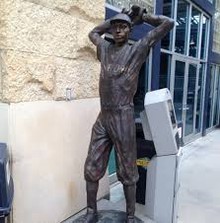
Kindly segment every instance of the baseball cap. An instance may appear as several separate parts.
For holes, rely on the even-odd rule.
[[[125,22],[129,24],[131,27],[131,20],[129,16],[123,13],[120,13],[116,15],[110,20],[110,24],[114,24],[112,23],[119,21]]]

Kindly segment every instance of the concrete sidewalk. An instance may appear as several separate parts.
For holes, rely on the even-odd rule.
[[[199,139],[188,145],[183,148],[183,157],[180,166],[180,183],[179,200],[178,223],[220,223],[220,128],[210,133],[206,136]]]
[[[180,165],[180,173],[179,177],[180,181],[180,188],[178,194],[178,223],[220,223],[220,129],[217,129],[205,136],[183,147],[183,154]],[[98,210],[125,210],[125,203],[122,186],[123,185],[119,184],[112,188],[110,201],[104,199],[98,202]],[[152,221],[145,216],[144,206],[137,204],[136,209],[136,216],[138,217],[146,223],[152,223]],[[80,214],[69,219],[62,223],[70,223],[80,215],[86,212],[84,209]]]

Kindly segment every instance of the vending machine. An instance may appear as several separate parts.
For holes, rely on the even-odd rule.
[[[181,153],[179,143],[178,127],[174,108],[171,95],[168,89],[162,89],[146,93],[144,104],[145,109],[140,115],[143,129],[146,140],[150,140],[153,142],[156,153],[151,159],[147,167],[145,208],[146,216],[158,223],[175,223],[177,216],[177,198],[179,186],[178,171],[179,173],[179,164]]]

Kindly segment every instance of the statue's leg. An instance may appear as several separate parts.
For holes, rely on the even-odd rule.
[[[123,185],[124,192],[126,203],[127,222],[128,223],[134,223],[135,221],[134,217],[135,211],[136,195],[136,186],[135,184],[133,185]]]
[[[98,221],[97,208],[97,195],[99,183],[98,182],[94,182],[86,181],[86,185],[87,199],[87,213],[85,223],[94,223]]]
[[[138,172],[136,162],[137,157],[136,140],[136,133],[135,124],[133,116],[133,108],[122,110],[115,115],[115,123],[116,127],[114,128],[118,131],[113,132],[115,140],[114,142],[116,154],[116,158],[117,174],[119,180],[123,185],[126,202],[127,220],[128,223],[132,223],[135,222],[134,217],[135,212],[136,194],[136,183],[138,180]]]
[[[92,131],[92,135],[90,144],[87,158],[84,167],[84,176],[86,181],[87,199],[87,213],[85,223],[93,223],[97,222],[98,218],[97,217],[97,195],[99,183],[99,181],[104,175],[106,171],[108,163],[109,157],[112,147],[112,143],[107,133],[105,128],[102,123],[102,117],[99,115],[97,120],[93,127]]]

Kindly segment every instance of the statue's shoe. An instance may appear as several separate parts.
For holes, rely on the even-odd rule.
[[[128,216],[126,220],[126,223],[135,223],[136,222],[134,217],[132,216]]]
[[[98,222],[98,214],[96,213],[91,213],[87,212],[87,214],[86,214],[84,223],[94,223]]]

